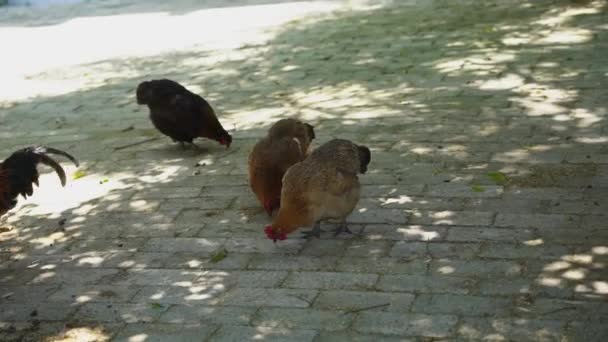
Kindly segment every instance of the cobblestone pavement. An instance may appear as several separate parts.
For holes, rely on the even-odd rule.
[[[20,147],[40,143],[67,150],[81,159],[80,171],[68,168],[71,178],[64,189],[46,168],[37,192],[3,220],[0,245],[0,340],[232,341],[509,340],[604,341],[608,338],[608,124],[608,21],[605,2],[524,0],[355,2],[217,1],[94,1],[46,9],[0,8],[0,33],[3,43],[0,130],[2,158]],[[245,158],[253,144],[275,120],[292,115],[316,125],[316,146],[334,137],[350,138],[373,149],[369,174],[362,175],[363,197],[351,219],[354,236],[305,240],[293,236],[275,246],[262,232],[269,220],[248,189]],[[235,137],[230,150],[201,139],[198,150],[183,150],[151,128],[146,109],[135,104],[134,89],[142,79],[170,77],[208,98]],[[118,147],[156,137],[148,143],[122,148]]]

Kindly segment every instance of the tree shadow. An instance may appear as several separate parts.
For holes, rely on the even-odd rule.
[[[7,319],[17,338],[32,336],[32,324],[46,338],[65,328],[57,320],[85,328],[105,321],[108,339],[119,331],[121,337],[146,334],[146,322],[190,324],[196,335],[230,339],[315,338],[318,321],[298,326],[297,314],[303,307],[326,315],[324,301],[341,291],[411,295],[409,305],[380,307],[368,312],[348,312],[362,308],[345,299],[335,311],[341,318],[338,323],[372,337],[398,335],[437,337],[532,339],[565,335],[592,339],[605,316],[606,233],[602,226],[606,204],[605,132],[605,69],[599,64],[606,35],[604,3],[586,7],[556,7],[554,2],[411,2],[364,11],[347,11],[291,23],[268,43],[224,51],[194,51],[149,57],[110,60],[31,76],[37,79],[79,78],[83,71],[105,81],[102,86],[93,82],[83,90],[25,101],[8,108],[2,117],[3,138],[11,139],[0,148],[3,156],[33,140],[67,150],[80,158],[86,175],[61,190],[45,173],[41,189],[8,220],[18,228],[3,234],[1,280]],[[248,190],[245,161],[250,147],[274,120],[290,116],[314,123],[319,144],[333,137],[349,138],[370,146],[373,152],[371,174],[360,177],[365,186],[362,201],[350,220],[360,233],[354,236],[307,241],[291,239],[275,247],[260,231],[268,221]],[[178,80],[210,100],[236,139],[229,151],[209,142],[199,143],[208,151],[182,151],[165,139],[120,150],[114,148],[158,135],[132,97],[134,88],[140,80],[167,76]],[[331,278],[344,271],[378,282],[308,290],[297,281],[308,275],[300,269]],[[370,315],[389,315],[401,312],[405,321],[397,328],[388,329],[380,322],[370,326]],[[280,318],[266,308],[287,307]],[[224,323],[235,321],[239,327],[230,333]],[[347,332],[322,332],[329,340]],[[212,259],[224,249],[228,255],[216,263]],[[33,291],[19,292],[24,283]],[[17,137],[26,129],[28,137]]]

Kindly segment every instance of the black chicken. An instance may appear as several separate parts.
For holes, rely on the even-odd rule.
[[[191,92],[177,82],[167,79],[162,79],[142,82],[138,85],[136,93],[137,103],[148,105],[150,112],[150,118],[155,127],[162,133],[183,145],[186,142],[191,144],[195,138],[202,137],[217,141],[228,148],[232,141],[231,135],[227,133],[219,121],[214,111],[208,102],[200,96]]]

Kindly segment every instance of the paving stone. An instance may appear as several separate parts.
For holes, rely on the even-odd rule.
[[[450,258],[467,259],[472,258],[478,255],[481,248],[482,244],[478,243],[429,243],[427,247],[429,255],[435,259],[440,258]]]
[[[526,214],[531,214],[544,211],[545,209],[545,200],[533,198],[517,197],[519,198],[511,198],[507,199],[503,198],[473,198],[467,199],[463,205],[461,210],[472,211],[470,210],[486,211],[517,214],[517,213]]]
[[[229,253],[235,252],[246,253],[265,253],[288,254],[294,254],[301,250],[305,243],[305,240],[296,237],[275,243],[271,240],[266,238],[262,239],[239,238],[229,239],[226,242],[225,247]]]
[[[78,157],[84,177],[74,177],[75,168],[64,163],[68,180],[64,188],[49,168],[41,168],[40,186],[2,220],[0,241],[0,341],[80,340],[341,341],[412,340],[605,341],[606,293],[608,183],[605,66],[608,34],[599,29],[606,21],[597,1],[575,7],[549,0],[539,0],[532,6],[515,6],[508,2],[432,2],[340,1],[305,4],[284,0],[259,6],[258,0],[218,8],[215,1],[175,1],[170,8],[181,17],[156,15],[167,5],[152,1],[108,6],[94,2],[40,8],[9,6],[0,11],[0,31],[16,26],[34,49],[25,53],[18,38],[4,42],[7,60],[20,60],[19,72],[12,72],[10,63],[0,65],[8,86],[0,96],[0,156],[35,143],[62,149]],[[248,184],[246,156],[275,120],[293,116],[315,126],[314,148],[333,138],[346,138],[369,147],[373,154],[368,172],[360,176],[362,197],[348,221],[355,234],[332,237],[333,223],[324,223],[321,239],[300,239],[301,229],[275,245],[262,231],[272,220],[259,205]],[[157,131],[148,118],[148,107],[136,105],[136,84],[157,76],[174,79],[207,99],[234,140],[229,150],[208,139],[197,139],[198,148],[185,150]],[[88,47],[76,37],[91,31],[93,20],[121,28],[121,13],[147,13],[156,26],[171,27],[180,32],[178,40],[156,35],[152,42],[128,36],[151,32],[146,21],[132,26],[116,39]],[[55,50],[36,51],[55,24],[65,26]],[[203,36],[182,26],[190,21],[213,27],[214,35]],[[557,25],[549,7],[567,16],[567,25]],[[521,26],[528,25],[517,34],[496,28]],[[490,174],[504,173],[504,182]],[[462,12],[475,19],[462,21]]]
[[[470,293],[477,280],[473,278],[442,276],[405,275],[382,275],[376,287],[382,291],[399,292],[426,293],[444,293],[465,294]]]
[[[515,278],[508,281],[501,279],[489,279],[480,281],[478,287],[479,294],[484,295],[510,295],[527,294],[532,293],[532,289],[534,285],[534,281],[530,279],[519,279]]]
[[[458,328],[458,335],[462,338],[466,339],[485,340],[502,340],[506,338],[514,338],[520,340],[550,341],[559,340],[562,335],[561,332],[565,324],[559,321],[540,320],[534,321],[527,320],[505,319],[469,318],[463,319]]]
[[[492,244],[486,244],[483,246],[479,256],[485,258],[514,259],[547,259],[552,260],[559,259],[570,253],[570,248],[563,246],[532,245],[518,244],[498,244],[494,243]]]
[[[447,233],[447,228],[438,226],[425,226],[413,225],[409,226],[405,225],[401,226],[383,225],[366,225],[364,231],[364,238],[371,240],[395,240],[399,241],[403,240],[412,241],[422,241],[443,240]]]
[[[497,276],[509,277],[521,275],[523,267],[517,262],[501,260],[461,260],[439,259],[439,260],[431,262],[430,267],[431,274],[435,274],[457,276],[476,276],[480,278],[499,277]]]
[[[471,197],[475,198],[482,197],[499,197],[503,192],[503,187],[499,186],[485,185],[476,187],[474,186],[458,184],[438,184],[430,186],[427,193],[429,196],[448,197]]]
[[[604,240],[608,237],[608,232],[604,229],[574,229],[574,227],[570,227],[568,228],[545,228],[537,229],[538,238],[553,244],[576,245],[588,245],[593,243],[593,241]]]
[[[74,315],[79,322],[97,322],[116,323],[123,322],[127,323],[152,322],[158,319],[163,312],[167,310],[168,306],[155,303],[140,303],[136,304],[116,303],[112,304],[106,303],[85,303],[77,309]]]
[[[24,303],[22,304],[31,303],[36,303],[41,302],[58,290],[59,286],[57,285],[32,285],[26,286],[22,285],[20,286],[0,286],[0,303]]]
[[[386,256],[391,246],[391,243],[386,241],[358,241],[354,240],[356,241],[351,241],[345,251],[344,256],[347,257],[377,257]]]
[[[114,283],[128,285],[144,285],[148,286],[155,285],[186,286],[190,285],[197,279],[204,274],[203,271],[186,270],[176,269],[129,269],[118,275],[116,279],[114,279]]]
[[[193,198],[198,197],[201,193],[201,188],[191,187],[163,187],[161,188],[153,188],[138,192],[133,197],[134,200],[141,199],[162,199],[187,198]]]
[[[232,239],[236,237],[253,239],[260,238],[262,231],[259,224],[245,223],[240,224],[208,224],[198,231],[196,237],[209,238],[223,238]]]
[[[161,210],[190,209],[198,209],[202,210],[215,209],[227,209],[234,200],[234,197],[197,197],[195,198],[185,198],[171,199],[164,202],[160,206]]]
[[[446,241],[469,242],[491,241],[508,242],[522,242],[534,240],[535,236],[533,229],[501,229],[486,227],[477,228],[471,227],[451,227],[448,232],[446,239]]]
[[[294,270],[317,271],[330,271],[335,269],[338,258],[331,256],[318,257],[300,256],[289,256],[289,255],[278,257],[274,255],[262,255],[264,254],[254,256],[248,266],[249,269],[276,270]]]
[[[565,339],[575,341],[581,340],[586,341],[603,341],[608,333],[608,328],[605,323],[596,323],[577,321],[569,323],[565,333]]]
[[[170,255],[167,253],[158,253],[136,252],[119,252],[117,253],[106,253],[99,255],[93,255],[83,258],[79,262],[80,264],[112,268],[126,269],[131,268],[164,268],[164,260]]]
[[[120,252],[134,252],[141,251],[147,240],[147,238],[118,238],[114,239],[91,239],[79,240],[70,245],[69,250],[74,253],[99,252],[105,252],[109,253]]]
[[[415,212],[411,214],[409,223],[423,225],[440,225],[463,226],[487,226],[491,224],[494,218],[494,214],[490,212],[460,211],[439,211],[437,212]]]
[[[395,337],[397,336],[390,337],[383,335],[362,334],[355,332],[351,331],[341,332],[329,332],[321,331],[315,340],[317,342],[352,342],[375,341],[380,340],[388,342],[398,342],[396,341],[405,342],[414,341],[414,339],[409,339],[401,337]]]
[[[189,224],[157,223],[144,226],[133,226],[123,229],[120,234],[120,238],[147,237],[155,237],[159,238],[168,237],[189,237],[196,236],[198,232],[202,229],[203,225],[194,223]],[[148,247],[152,242],[148,241],[144,246],[144,248]]]
[[[372,288],[378,279],[378,275],[374,274],[339,273],[333,272],[299,272],[297,273],[292,273],[283,284],[283,287],[290,288],[317,289],[367,289]]]
[[[354,314],[347,314],[337,311],[328,311],[312,309],[265,308],[259,311],[255,316],[253,323],[256,326],[277,328],[294,329],[341,330],[348,328],[353,318]]]
[[[317,290],[293,289],[258,289],[236,288],[225,295],[222,299],[221,304],[225,305],[244,306],[256,306],[293,307],[309,307],[317,294]]]
[[[175,283],[175,286],[144,286],[132,300],[136,302],[155,302],[167,304],[204,304],[213,305],[219,302],[219,297],[227,291],[229,285],[227,282],[227,276],[218,275],[214,277],[209,277],[206,281],[200,282],[187,282]]]
[[[54,269],[41,272],[27,284],[36,285],[60,284],[69,282],[76,284],[101,284],[110,282],[119,272],[119,270],[107,268],[108,269],[97,269],[86,272],[75,269]]]
[[[579,222],[579,217],[571,215],[556,215],[534,214],[529,215],[525,214],[497,214],[495,225],[499,227],[520,227],[543,228],[550,228],[554,229],[572,227],[578,226]]]
[[[241,307],[228,307],[212,306],[190,305],[172,305],[161,317],[158,321],[165,323],[179,324],[192,323],[215,324],[238,325],[249,325],[256,310],[255,308]]]
[[[260,340],[277,342],[278,341],[284,342],[293,341],[312,342],[318,333],[316,330],[296,329],[282,329],[266,327],[244,327],[224,326],[214,334],[212,338],[214,341],[229,342],[235,342],[251,340]]]
[[[312,239],[306,243],[304,247],[300,253],[301,255],[325,257],[326,256],[339,256],[343,254],[347,245],[347,242],[343,240],[330,240]]]
[[[402,195],[400,196],[392,196],[362,197],[359,202],[359,207],[364,208],[406,209],[433,210],[462,210],[465,200],[461,198],[449,198],[412,196]]]
[[[63,301],[67,302],[72,301],[76,303],[97,302],[107,302],[111,303],[116,302],[127,302],[142,288],[134,286],[105,285],[103,286],[76,286],[64,285],[48,298],[48,301]]]
[[[198,269],[214,269],[231,270],[244,269],[250,261],[252,257],[252,254],[234,253],[227,253],[223,259],[219,260],[213,257],[217,255],[222,255],[222,249],[220,248],[215,252],[210,255],[195,253],[177,253],[165,255],[162,261],[162,268]]]
[[[314,303],[315,308],[326,310],[336,310],[348,312],[352,311],[356,311],[364,309],[369,310],[400,312],[408,312],[415,296],[411,294],[375,292],[349,291],[322,291],[316,299]]]
[[[169,340],[174,341],[185,341],[203,340],[209,337],[218,327],[213,325],[203,324],[162,324],[157,323],[153,324],[127,324],[112,341],[156,341],[160,342]]]
[[[427,270],[428,264],[427,260],[404,258],[396,258],[388,257],[384,258],[350,257],[345,256],[339,260],[335,270],[342,272],[365,273],[371,273],[375,272],[380,273],[414,274],[425,274]]]
[[[383,223],[404,224],[408,222],[408,215],[405,211],[397,209],[373,209],[362,208],[358,209],[355,209],[353,213],[348,217],[347,221],[350,223],[359,223],[363,224],[370,223]]]
[[[390,255],[394,257],[406,257],[410,258],[421,257],[428,254],[428,244],[421,242],[397,242],[391,250]]]
[[[224,239],[187,238],[186,238],[152,238],[143,246],[143,250],[150,252],[188,252],[207,253],[211,253],[217,250],[225,243]]]
[[[442,338],[450,336],[455,328],[457,321],[457,317],[449,315],[436,315],[430,316],[426,315],[410,314],[385,313],[381,312],[362,312],[358,317],[354,324],[355,330],[366,333],[374,333],[391,335],[417,336]]]
[[[409,196],[418,195],[422,193],[425,186],[420,184],[412,185],[399,185],[396,184],[392,185],[380,185],[372,187],[370,186],[365,187],[365,191],[362,192],[361,197],[377,197],[381,196],[384,197]]]
[[[599,302],[581,301],[547,298],[540,298],[530,303],[525,302],[518,305],[515,309],[513,314],[517,317],[527,318],[532,317],[542,317],[543,319],[572,320],[586,320],[596,322],[604,320],[607,314],[607,310],[606,306]]]
[[[422,294],[417,296],[411,312],[435,314],[455,314],[463,316],[507,316],[511,309],[511,300],[494,297],[487,297],[463,295],[443,294]]]
[[[538,188],[518,188],[506,191],[503,195],[503,199],[508,200],[519,200],[534,199],[549,200],[560,199],[579,200],[583,198],[584,193],[584,189],[579,189],[545,188]]]
[[[71,302],[61,302],[59,303],[30,303],[26,304],[14,303],[3,304],[0,314],[0,321],[5,322],[22,322],[31,320],[54,321],[60,321],[64,320],[77,309]]]
[[[44,322],[33,326],[34,329],[25,332],[22,341],[39,341],[51,337],[60,340],[71,340],[87,342],[100,341],[110,341],[110,340],[122,326],[121,324],[97,324],[93,326],[84,324],[68,325],[62,322]]]

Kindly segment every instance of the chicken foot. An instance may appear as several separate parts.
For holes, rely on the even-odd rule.
[[[192,149],[197,150],[201,148],[193,142],[187,142],[179,141],[179,143],[181,147],[182,150],[188,150]]]
[[[320,227],[320,221],[319,221],[314,224],[313,229],[312,229],[308,231],[303,231],[302,233],[302,237],[305,238],[315,237],[320,238],[322,232],[324,232]]]
[[[346,221],[342,221],[334,231],[334,237],[340,235],[338,234],[344,233],[353,234],[353,232],[349,229],[347,224]]]

